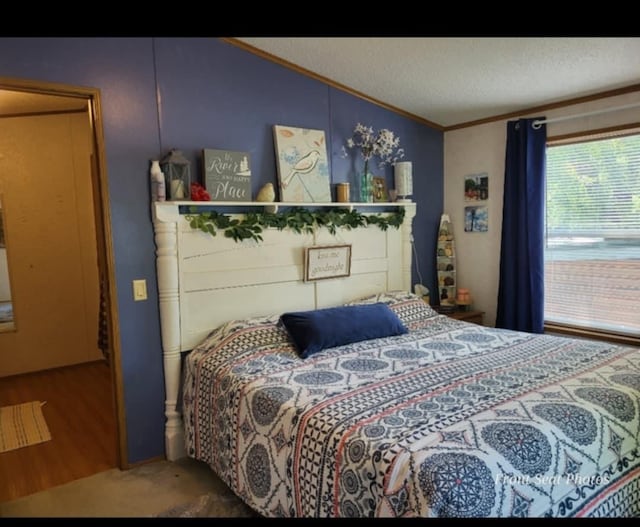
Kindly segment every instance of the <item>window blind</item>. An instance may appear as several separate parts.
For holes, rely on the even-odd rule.
[[[583,142],[549,145],[547,149],[546,171],[545,258],[545,321],[557,324],[600,330],[621,334],[640,335],[640,134],[612,137],[609,133],[605,138],[586,138]]]

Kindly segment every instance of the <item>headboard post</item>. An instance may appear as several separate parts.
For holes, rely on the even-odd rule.
[[[416,213],[416,205],[411,203],[405,206],[405,214],[402,226],[402,249],[403,253],[402,260],[402,268],[401,272],[403,277],[402,281],[407,291],[411,291],[412,269],[412,250],[413,242],[412,225],[413,219]]]
[[[177,224],[179,217],[176,206],[175,210],[168,209],[162,210],[155,208],[153,213],[156,248],[156,259],[163,356],[165,391],[165,450],[167,459],[171,461],[185,457],[184,430],[180,412],[177,405],[180,382],[181,359],[180,352],[180,327],[178,253],[178,235]]]

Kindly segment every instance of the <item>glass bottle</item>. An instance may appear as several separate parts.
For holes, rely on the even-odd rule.
[[[368,169],[368,160],[365,160],[364,167],[360,180],[360,202],[373,202],[373,192],[372,175]]]

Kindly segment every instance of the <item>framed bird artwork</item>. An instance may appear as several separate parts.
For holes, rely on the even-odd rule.
[[[273,130],[281,202],[305,202],[326,203],[331,202],[330,178],[326,144],[324,131],[279,125],[274,125]]]

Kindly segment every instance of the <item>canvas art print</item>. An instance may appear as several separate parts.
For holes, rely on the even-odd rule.
[[[331,202],[330,179],[324,131],[291,127],[279,125],[274,125],[274,138],[280,193],[280,200],[284,202]]]

